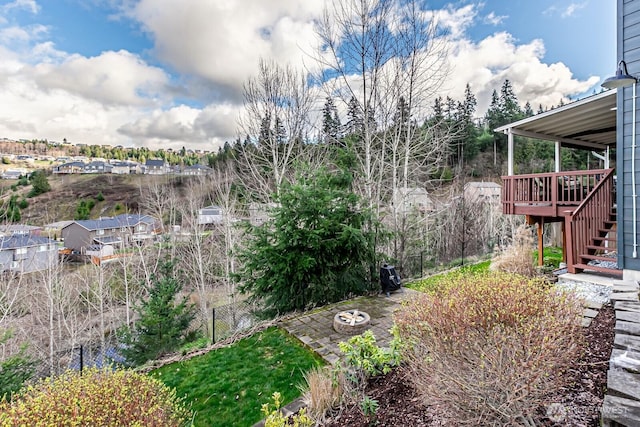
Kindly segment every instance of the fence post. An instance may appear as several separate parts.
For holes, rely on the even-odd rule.
[[[420,276],[418,277],[422,278],[424,276],[423,263],[423,253],[421,250],[420,255]]]
[[[215,308],[212,308],[212,344],[215,344]]]
[[[82,376],[83,368],[83,345],[80,345],[79,351],[80,350],[79,356],[80,368],[80,373]]]

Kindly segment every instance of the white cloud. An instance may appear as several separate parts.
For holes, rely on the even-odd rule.
[[[431,15],[436,21],[439,29],[447,31],[451,38],[455,39],[460,38],[473,23],[478,13],[476,6],[472,4],[456,9],[450,6],[445,9],[435,11],[431,11]]]
[[[276,1],[257,0],[202,2],[193,2],[187,7],[176,7],[174,0],[139,0],[125,14],[140,24],[153,40],[153,50],[139,55],[125,50],[109,51],[90,57],[58,50],[49,37],[52,30],[41,25],[4,27],[0,18],[0,119],[0,137],[66,139],[73,142],[175,148],[184,146],[213,150],[226,141],[235,140],[237,119],[241,115],[242,83],[256,72],[259,58],[267,58],[296,66],[317,67],[307,55],[317,41],[313,25],[322,12],[323,1],[282,0]],[[507,32],[497,33],[477,42],[470,41],[466,33],[477,19],[480,6],[468,5],[457,9],[451,6],[441,11],[430,11],[446,34],[451,72],[443,87],[442,95],[461,100],[466,83],[470,84],[479,101],[478,112],[483,113],[493,89],[499,89],[504,79],[510,79],[521,103],[530,101],[536,110],[539,103],[550,106],[569,96],[585,92],[597,82],[597,76],[581,81],[573,78],[571,71],[562,63],[548,64],[543,63],[545,51],[542,39],[520,44]],[[38,5],[33,1],[21,0],[7,4],[37,13]],[[483,19],[498,26],[504,17],[489,13]],[[147,55],[169,67],[167,71],[145,60]],[[317,102],[319,111],[325,100]],[[356,78],[349,80],[357,87]],[[0,11],[6,13],[6,4]]]
[[[455,99],[462,99],[465,87],[468,82],[478,99],[478,114],[483,115],[490,102],[490,97],[493,90],[499,90],[505,79],[509,79],[521,104],[529,102],[536,107],[540,104],[547,107],[557,105],[561,99],[566,103],[569,96],[575,96],[586,92],[598,82],[599,77],[593,76],[584,81],[575,79],[567,66],[561,63],[547,64],[541,61],[545,52],[542,40],[534,40],[526,44],[517,44],[511,35],[505,32],[501,32],[486,38],[478,43],[474,43],[467,39],[462,39],[450,42],[450,53],[449,58],[452,68],[452,72],[443,89],[445,93]]]
[[[160,98],[164,97],[168,78],[164,71],[159,68],[147,65],[138,57],[126,51],[113,52],[109,51],[98,56],[89,58],[78,55],[72,55],[59,64],[41,62],[30,71],[35,82],[45,91],[58,89],[106,104],[141,105],[147,105],[158,102]]]
[[[303,51],[310,52],[316,42],[313,19],[319,18],[324,1],[312,1],[282,0],[275,2],[266,2],[262,0],[229,1],[225,2],[193,2],[187,7],[176,7],[174,0],[142,0],[126,13],[138,21],[154,40],[155,52],[159,58],[174,69],[204,79],[221,93],[239,100],[241,96],[242,83],[256,72],[259,58],[274,58],[279,62],[302,66],[305,56]]]
[[[483,21],[486,23],[496,26],[501,24],[505,21],[504,20],[508,18],[508,16],[504,15],[496,15],[495,12],[490,12],[489,14],[484,17]]]
[[[587,3],[584,2],[580,3],[572,3],[565,7],[560,7],[556,5],[551,6],[542,13],[552,15],[556,14],[562,17],[562,18],[566,18],[574,16],[576,12],[586,7]]]
[[[16,0],[7,3],[1,7],[0,11],[1,10],[4,15],[13,9],[24,9],[29,11],[34,14],[38,13],[39,7],[35,0]]]

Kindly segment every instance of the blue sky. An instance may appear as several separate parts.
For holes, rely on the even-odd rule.
[[[238,135],[237,119],[242,116],[242,84],[256,72],[259,57],[300,66],[309,62],[302,52],[314,44],[313,22],[321,15],[324,0],[193,0],[181,2],[170,0],[15,0],[0,2],[0,99],[0,138],[38,138],[100,144],[160,147],[188,147],[212,150]],[[509,77],[521,102],[549,106],[601,90],[598,84],[616,70],[615,2],[599,0],[488,0],[484,1],[430,1],[423,4],[438,17],[441,28],[448,29],[451,71],[439,94],[461,99],[465,84],[469,82],[479,101],[479,114],[486,107],[491,91]],[[264,37],[264,28],[269,28],[270,37]]]

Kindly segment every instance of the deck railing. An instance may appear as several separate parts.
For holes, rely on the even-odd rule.
[[[611,219],[611,215],[613,203],[613,191],[614,189],[613,170],[609,169],[585,200],[565,219],[565,224],[567,247],[567,263],[570,272],[575,273],[574,265],[580,262],[579,256],[588,252],[588,246],[594,238],[603,237],[600,233],[607,233],[605,226],[605,222]]]
[[[560,212],[563,207],[578,207],[601,181],[607,173],[611,173],[613,169],[598,169],[585,171],[568,171],[555,173],[532,174],[508,176],[503,176],[503,189],[502,193],[503,211],[506,214],[533,213],[535,212],[517,212],[522,208],[529,209],[544,208],[546,212]]]

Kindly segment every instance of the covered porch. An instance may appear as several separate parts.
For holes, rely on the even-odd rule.
[[[542,264],[542,237],[545,225],[551,223],[560,223],[562,228],[564,257],[569,272],[574,273],[590,270],[621,276],[622,271],[615,268],[597,266],[593,262],[612,261],[611,254],[616,248],[615,172],[610,163],[610,149],[616,146],[616,90],[609,90],[573,103],[497,128],[496,131],[506,133],[508,140],[508,175],[503,177],[502,202],[504,214],[525,215],[529,224],[538,224],[539,264]],[[547,173],[514,175],[514,147],[516,135],[540,140],[551,141],[555,144],[555,170]],[[593,156],[601,160],[602,168],[582,171],[561,171],[561,152],[564,147],[591,151]]]

